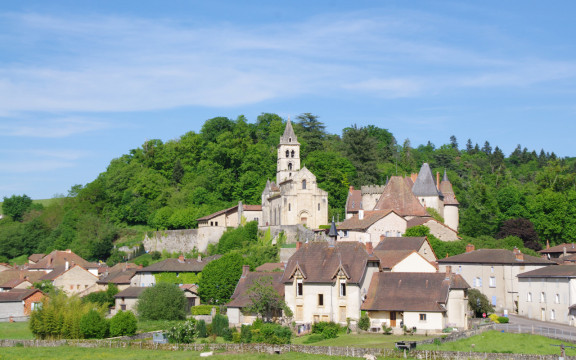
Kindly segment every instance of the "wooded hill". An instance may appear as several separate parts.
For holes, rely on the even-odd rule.
[[[195,219],[238,203],[259,204],[266,179],[275,180],[277,145],[285,125],[284,119],[274,114],[262,114],[252,124],[243,115],[234,120],[222,117],[206,120],[199,133],[189,132],[171,141],[152,140],[111,161],[107,169],[89,184],[73,186],[68,195],[43,207],[35,206],[23,209],[19,214],[7,211],[6,202],[20,197],[4,198],[4,214],[12,215],[0,221],[0,261],[38,252],[70,248],[87,259],[107,259],[112,250],[113,242],[120,238],[138,238],[145,230],[194,228],[197,224]],[[509,156],[487,142],[481,146],[468,140],[462,147],[454,136],[439,146],[431,144],[412,146],[409,139],[400,144],[388,130],[374,126],[359,127],[355,125],[344,129],[340,135],[326,133],[324,124],[313,114],[301,114],[293,124],[301,146],[301,163],[316,175],[320,187],[329,193],[330,215],[343,219],[347,192],[350,185],[384,184],[389,176],[416,173],[423,162],[428,162],[434,172],[446,170],[460,204],[460,235],[477,238],[486,237],[500,238],[512,234],[519,235],[528,247],[536,249],[548,240],[553,244],[576,241],[576,201],[575,162],[573,158],[559,158],[553,153],[533,151],[519,145]]]

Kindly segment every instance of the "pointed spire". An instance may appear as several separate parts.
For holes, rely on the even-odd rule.
[[[442,178],[443,183],[445,181],[449,181],[448,177],[447,176],[447,172],[445,167],[444,171],[443,180]]]
[[[334,217],[333,217],[330,228],[328,235],[330,238],[337,239],[335,238],[339,235],[338,234],[334,220]]]
[[[441,194],[437,188],[429,165],[428,163],[424,163],[422,166],[417,178],[416,179],[413,186],[412,191],[416,196],[441,196]]]
[[[281,137],[280,140],[280,144],[292,144],[299,145],[297,138],[293,129],[292,124],[290,118],[288,118],[284,133]]]

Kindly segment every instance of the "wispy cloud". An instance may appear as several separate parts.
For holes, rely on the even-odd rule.
[[[62,118],[64,119],[42,120],[33,121],[29,120],[22,120],[6,121],[0,124],[0,137],[7,136],[29,137],[46,138],[62,138],[83,133],[110,128],[111,124],[100,121],[89,120],[78,118]]]

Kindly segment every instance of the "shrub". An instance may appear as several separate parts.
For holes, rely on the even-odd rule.
[[[119,336],[131,336],[135,334],[137,329],[137,321],[136,317],[133,312],[129,311],[119,311],[115,316],[110,319],[110,336],[114,337]]]
[[[252,341],[252,337],[251,326],[249,325],[242,325],[241,328],[240,334],[240,338],[242,343],[249,343]]]
[[[340,332],[340,326],[337,324],[333,322],[319,322],[312,325],[312,333],[315,334],[322,334],[325,339],[336,338],[338,335],[339,330]]]
[[[196,324],[196,330],[198,339],[199,338],[204,338],[208,337],[207,329],[206,324],[204,320],[198,320]]]
[[[190,343],[194,342],[194,338],[196,334],[196,326],[195,319],[191,319],[181,323],[174,326],[167,331],[167,335],[169,343]]]
[[[223,336],[227,328],[228,330],[229,328],[229,322],[227,316],[218,314],[213,317],[212,324],[212,333],[216,335],[217,336]]]
[[[498,322],[501,323],[509,323],[509,318],[507,317],[503,317],[499,316],[498,318]]]
[[[267,323],[262,325],[260,329],[255,329],[252,333],[252,342],[258,343],[279,344],[288,344],[291,342],[292,332],[290,328],[277,324],[271,323]]]
[[[185,319],[186,313],[186,307],[187,301],[184,294],[176,284],[160,283],[152,287],[146,288],[141,294],[137,303],[137,312],[142,319],[151,320],[181,320]]]
[[[222,336],[224,340],[229,342],[233,341],[233,335],[237,333],[237,329],[234,327],[232,328],[227,328],[223,329],[222,334]]]
[[[218,307],[211,305],[196,305],[198,306],[193,306],[191,309],[191,314],[194,315],[210,315],[213,307],[216,309],[216,314],[219,314],[219,307]]]
[[[358,327],[362,330],[367,331],[370,325],[370,320],[366,312],[362,313],[362,314],[358,323]]]
[[[383,324],[382,325],[383,333],[386,335],[391,335],[393,331],[393,328],[392,327],[388,327],[385,323]]]
[[[499,323],[499,316],[496,314],[491,314],[489,317],[490,320],[495,323]]]
[[[154,260],[159,260],[162,256],[162,254],[158,251],[154,251],[150,252],[151,259]]]
[[[104,317],[100,311],[93,309],[81,317],[79,327],[80,325],[80,330],[84,338],[92,338],[99,339],[104,338],[108,335],[109,327],[108,321]]]

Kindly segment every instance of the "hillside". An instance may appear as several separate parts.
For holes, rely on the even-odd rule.
[[[7,218],[0,222],[0,256],[11,258],[24,254],[69,248],[89,259],[106,259],[111,255],[113,241],[134,232],[126,229],[137,226],[141,229],[172,229],[195,228],[197,218],[240,202],[259,205],[261,193],[267,179],[274,180],[276,168],[276,146],[284,128],[285,120],[274,114],[261,114],[253,124],[242,116],[234,120],[222,117],[207,120],[199,133],[189,132],[172,141],[151,140],[110,162],[108,168],[93,181],[83,186],[78,185],[71,188],[68,197],[54,200],[25,214],[19,223]],[[439,146],[432,144],[412,146],[408,139],[400,145],[389,131],[375,126],[344,128],[341,134],[329,134],[314,115],[304,113],[295,120],[294,129],[301,144],[301,163],[316,175],[320,187],[329,193],[330,216],[342,218],[349,185],[384,184],[389,176],[416,173],[423,162],[428,162],[434,172],[447,172],[460,205],[460,232],[461,236],[493,238],[504,237],[515,227],[505,221],[518,218],[526,219],[535,231],[518,235],[535,250],[549,239],[552,244],[576,240],[576,214],[575,163],[574,158],[560,158],[543,150],[536,152],[519,145],[509,156],[487,142],[480,146],[469,141],[461,147],[454,136]]]

